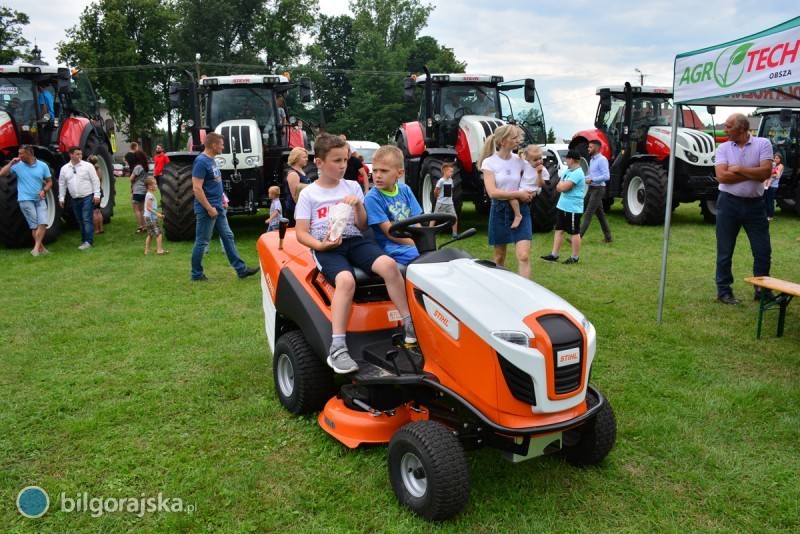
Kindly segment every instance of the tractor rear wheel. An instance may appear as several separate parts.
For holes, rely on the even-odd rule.
[[[104,224],[108,224],[113,215],[115,204],[115,182],[116,178],[113,174],[113,163],[111,155],[107,147],[95,135],[88,139],[85,150],[84,156],[97,155],[99,159],[98,163],[102,173],[101,184],[102,196],[100,204],[100,210],[103,216],[103,220]]]
[[[625,174],[622,198],[625,218],[630,224],[639,225],[654,225],[663,224],[665,210],[667,179],[667,174],[663,167],[649,162],[633,164]]]
[[[559,194],[556,189],[557,185],[560,180],[557,165],[554,161],[547,161],[546,167],[550,175],[550,179],[544,182],[543,188],[535,198],[531,204],[531,220],[534,233],[548,233],[554,229],[556,217],[556,206]]]
[[[7,248],[23,248],[33,245],[33,235],[19,207],[17,196],[17,177],[11,174],[7,177],[0,180],[0,240]],[[50,168],[53,187],[46,194],[44,198],[47,208],[47,228],[43,242],[50,243],[56,241],[61,229],[61,209],[58,203],[58,195],[57,191],[58,179]]]
[[[606,400],[594,420],[579,428],[581,434],[577,443],[562,450],[567,463],[578,466],[598,465],[610,452],[616,440],[616,419],[610,403]]]
[[[192,185],[192,164],[187,162],[174,163],[170,162],[164,168],[162,178],[162,196],[164,232],[169,241],[194,241],[196,232],[196,216],[194,212],[194,195]]]
[[[282,406],[293,414],[307,414],[320,411],[328,400],[335,394],[333,370],[314,354],[302,331],[296,330],[281,336],[276,343],[273,358],[273,376],[276,392]]]
[[[440,423],[428,420],[408,423],[395,433],[388,446],[388,460],[389,478],[398,501],[416,514],[428,520],[437,521],[448,519],[456,515],[466,506],[470,491],[470,478],[469,467],[463,447],[452,431]]]
[[[704,221],[710,224],[716,224],[716,212],[717,200],[701,200],[700,205],[701,213],[704,219]]]

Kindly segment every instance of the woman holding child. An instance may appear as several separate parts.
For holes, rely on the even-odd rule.
[[[515,243],[515,250],[518,263],[518,273],[525,278],[530,278],[531,271],[529,255],[532,237],[532,227],[529,203],[533,197],[532,192],[521,189],[522,176],[525,169],[525,161],[512,152],[519,147],[520,129],[513,125],[503,125],[497,129],[493,135],[488,138],[483,148],[480,159],[486,193],[492,199],[489,220],[489,244],[494,247],[494,262],[499,266],[504,266],[508,244]],[[508,200],[518,200],[521,219],[515,227],[514,212]]]

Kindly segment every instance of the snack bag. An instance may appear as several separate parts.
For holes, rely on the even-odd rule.
[[[333,206],[329,215],[329,227],[330,241],[335,241],[340,238],[353,212],[352,206],[344,203],[340,203]]]

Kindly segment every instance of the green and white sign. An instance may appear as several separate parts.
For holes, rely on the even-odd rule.
[[[674,98],[676,102],[690,103],[700,101],[704,104],[743,106],[781,106],[793,96],[800,98],[800,16],[761,33],[720,45],[676,56],[674,76]]]

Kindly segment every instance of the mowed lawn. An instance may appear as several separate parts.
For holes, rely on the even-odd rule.
[[[744,301],[735,308],[714,302],[715,239],[713,226],[704,224],[697,204],[681,206],[674,214],[664,324],[655,323],[664,228],[626,225],[618,202],[610,215],[615,243],[606,246],[595,220],[587,236],[579,265],[546,264],[537,258],[551,250],[552,234],[534,235],[532,279],[556,292],[585,312],[598,329],[598,349],[592,379],[614,406],[618,423],[617,444],[602,466],[579,470],[552,456],[512,465],[491,448],[470,453],[472,496],[463,514],[448,522],[430,526],[398,505],[388,482],[385,446],[349,450],[320,429],[314,417],[296,417],[284,412],[276,398],[264,328],[259,277],[239,281],[214,240],[205,262],[209,284],[189,282],[190,243],[168,243],[169,256],[143,256],[144,237],[136,234],[125,181],[121,181],[115,217],[92,251],[79,252],[80,232],[69,228],[51,248],[53,255],[34,259],[26,250],[0,250],[0,279],[3,289],[0,322],[0,531],[57,531],[391,532],[686,531],[796,531],[800,526],[800,302],[789,305],[785,337],[776,339],[777,312],[766,315],[763,340],[755,340],[757,311],[750,286],[740,280],[750,275],[752,260],[744,234],[740,238],[734,265],[736,295]],[[62,493],[69,498],[180,498],[194,513],[105,513],[60,511]],[[778,211],[772,227],[773,276],[800,282],[800,219]],[[256,265],[255,243],[263,227],[264,216],[232,218],[237,245],[248,264]],[[25,519],[16,509],[17,494],[28,485],[40,486],[50,494],[50,510],[40,519]],[[464,246],[478,257],[491,258],[485,221],[467,208],[461,227],[477,226],[479,234]]]

